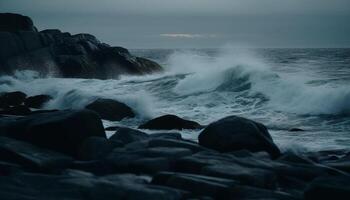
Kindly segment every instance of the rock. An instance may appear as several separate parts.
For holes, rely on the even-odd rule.
[[[305,191],[304,195],[304,199],[306,200],[323,199],[330,199],[335,198],[340,200],[344,199],[345,200],[349,198],[350,194],[350,177],[348,176],[336,176],[332,177],[331,176],[327,177],[320,177],[315,179],[309,186]]]
[[[10,92],[0,93],[0,103],[2,107],[12,106],[16,106],[21,105],[24,101],[27,95],[25,93],[18,91],[14,91],[16,92]]]
[[[134,129],[124,127],[120,127],[116,130],[115,134],[110,137],[109,140],[113,140],[120,141],[125,144],[126,144],[138,141],[145,140],[149,138],[149,135],[145,133]]]
[[[79,147],[78,156],[79,159],[84,160],[95,160],[102,159],[115,148],[117,147],[121,147],[123,144],[118,143],[107,139],[102,137],[98,137],[94,136],[95,137],[90,137],[85,139]]]
[[[232,163],[229,165],[224,165],[220,164],[207,166],[202,168],[201,173],[205,175],[224,178],[231,179],[238,181],[240,184],[263,188],[271,189],[275,189],[277,185],[277,177],[272,171],[261,169],[257,169],[245,167]]]
[[[0,74],[11,74],[18,70],[35,70],[44,75],[53,75],[62,77],[95,78],[105,79],[110,78],[115,78],[123,74],[143,75],[163,71],[162,67],[155,62],[147,59],[133,56],[128,50],[121,47],[112,47],[106,44],[102,43],[94,36],[86,33],[72,35],[67,32],[62,32],[57,29],[49,29],[38,32],[34,26],[32,21],[29,17],[16,14],[6,13],[0,13]],[[55,69],[54,73],[51,69]]]
[[[66,167],[71,164],[72,158],[69,157],[62,154],[43,149],[33,146],[33,145],[18,141],[5,137],[0,137],[0,159],[6,161],[18,164],[22,166],[26,169],[41,171],[46,171]]]
[[[11,13],[0,13],[0,31],[36,31],[36,29],[34,26],[32,21],[29,17]]]
[[[152,184],[162,185],[183,190],[188,191],[196,195],[210,196],[216,199],[223,199],[227,198],[229,194],[230,188],[238,184],[238,182],[229,179],[219,178],[208,176],[180,173],[162,172],[155,175],[152,180]]]
[[[16,105],[18,106],[13,106],[2,109],[2,111],[0,108],[0,114],[9,115],[13,115],[22,116],[26,115],[31,114],[31,111],[27,106],[23,105]]]
[[[25,117],[6,117],[0,118],[0,131],[1,135],[25,141],[38,146],[60,152],[75,157],[77,154],[79,145],[87,138],[91,136],[94,136],[106,138],[106,137],[102,123],[100,119],[96,113],[88,110],[74,110],[60,111],[30,115]]]
[[[196,152],[207,150],[207,149],[201,146],[196,143],[190,141],[175,139],[159,138],[161,139],[153,139],[149,141],[149,147],[172,147],[185,148],[190,150],[194,153],[198,153]]]
[[[59,175],[48,175],[28,173],[19,173],[12,176],[4,177],[0,177],[0,194],[3,199],[32,199],[53,199],[82,200],[87,199],[91,200],[108,199],[144,199],[167,200],[176,200],[185,199],[185,192],[178,190],[166,187],[148,184],[144,182],[144,178],[135,175],[127,174],[121,174],[110,176],[101,177],[91,176],[91,174],[81,173],[67,173]]]
[[[229,116],[208,125],[200,134],[198,138],[200,145],[223,152],[237,151],[238,150],[246,149],[253,152],[264,151],[268,152],[271,156],[271,157],[275,158],[280,155],[280,151],[273,141],[266,127],[262,124],[255,122],[251,120],[239,117],[233,116]]]
[[[119,148],[114,149],[112,153],[107,157],[107,161],[113,165],[113,169],[119,172],[146,173],[155,173],[161,171],[166,171],[170,170],[173,161],[181,157],[187,156],[193,153],[188,149],[183,148],[167,147],[154,147],[152,148],[134,149],[134,150],[123,148]]]
[[[291,194],[279,191],[268,190],[266,189],[252,187],[248,186],[243,186],[239,185],[237,186],[232,188],[230,192],[229,199],[242,199],[246,200],[253,199],[259,199],[264,200],[268,199],[275,200],[293,200],[302,199],[291,195]]]
[[[86,108],[94,111],[98,113],[101,117],[103,119],[114,121],[119,121],[123,119],[124,118],[130,117],[134,117],[135,115],[130,107],[129,107],[123,103],[121,103],[115,100],[109,99],[98,99],[93,102],[87,105]]]
[[[175,129],[179,130],[186,129],[198,129],[202,127],[201,125],[196,122],[188,120],[183,119],[178,117],[174,115],[163,115],[165,116],[158,117],[153,119],[143,124],[138,127],[142,129],[162,130],[168,130]]]
[[[40,108],[46,103],[50,100],[52,99],[52,97],[48,95],[37,95],[35,96],[31,96],[26,98],[24,102],[24,103],[27,107],[36,108]]]

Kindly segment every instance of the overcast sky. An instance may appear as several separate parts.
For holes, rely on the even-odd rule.
[[[129,48],[213,48],[222,46],[227,44],[252,47],[350,47],[350,0],[0,0],[0,11],[20,13],[31,17],[39,30],[50,28],[56,28],[73,33],[79,33],[84,32],[93,34],[103,42]]]

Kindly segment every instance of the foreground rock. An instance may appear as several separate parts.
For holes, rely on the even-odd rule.
[[[114,121],[119,121],[123,119],[124,118],[130,117],[134,117],[135,115],[130,107],[129,108],[126,104],[110,99],[102,99],[100,98],[91,103],[86,106],[87,109],[92,110],[98,113],[102,119],[104,119]]]
[[[188,120],[186,120],[174,115],[165,115],[153,119],[143,124],[138,127],[142,129],[161,130],[170,130],[175,129],[179,130],[186,129],[197,129],[202,128],[202,126],[196,122]]]
[[[139,75],[152,73],[162,71],[162,67],[157,63],[147,59],[138,57],[131,55],[127,49],[120,47],[112,47],[97,40],[93,35],[87,34],[78,34],[72,35],[67,32],[62,32],[56,29],[49,29],[38,32],[32,21],[29,17],[10,13],[0,13],[0,74],[12,74],[15,70],[28,69],[37,71],[44,75],[48,74],[61,77],[99,78],[103,79],[110,78],[114,78],[122,74],[130,74]]]
[[[26,98],[24,102],[24,104],[28,107],[32,108],[36,108],[38,109],[40,108],[46,103],[52,99],[52,97],[48,95],[38,95],[34,96],[31,96]]]
[[[67,155],[76,156],[77,154],[78,147],[82,141],[91,136],[94,136],[106,138],[106,137],[102,123],[99,117],[95,112],[87,110],[78,110],[74,111],[61,111],[31,115],[24,117],[3,117],[0,121],[0,133],[1,135],[25,141],[35,145],[67,154]]]
[[[69,166],[73,160],[73,159],[67,156],[54,152],[33,146],[33,145],[18,141],[5,137],[0,137],[0,156],[2,161],[7,161],[21,165],[23,168],[36,171],[50,171],[61,168],[65,168]]]
[[[210,124],[201,132],[198,138],[199,144],[209,148],[217,150],[221,152],[227,152],[240,150],[245,149],[253,152],[262,151],[267,151],[274,159],[280,155],[280,151],[273,141],[266,127],[262,124],[255,122],[251,120],[239,117],[234,116],[230,116]]]
[[[0,93],[0,108],[7,108],[11,106],[17,106],[21,105],[24,101],[27,95],[25,93],[18,91],[14,91],[16,92],[8,92]]]

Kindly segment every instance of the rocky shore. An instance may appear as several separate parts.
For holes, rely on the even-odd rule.
[[[0,94],[0,197],[5,200],[22,199],[181,199],[284,199],[288,200],[307,199],[348,199],[350,195],[350,152],[340,150],[303,153],[281,152],[266,128],[263,124],[242,117],[229,116],[205,126],[195,122],[172,115],[165,115],[139,125],[139,130],[126,127],[109,127],[108,130],[114,130],[115,134],[107,138],[101,119],[106,119],[114,121],[135,116],[133,109],[122,103],[112,99],[99,99],[87,105],[81,110],[41,110],[42,106],[53,97],[44,94],[30,97],[19,91]],[[189,129],[198,129],[199,133],[198,142],[183,139],[180,133]],[[145,133],[145,129],[160,130],[174,130],[174,132],[160,132],[152,134]]]
[[[122,47],[114,47],[99,41],[95,36],[85,33],[71,35],[69,32],[63,32],[57,29],[50,29],[38,31],[29,17],[10,13],[0,13],[0,74],[11,74],[17,70],[34,70],[39,72],[43,76],[49,75],[54,77],[97,78],[102,79],[115,78],[123,74],[142,75],[162,71],[162,67],[155,62],[147,59],[131,55],[128,50]]]

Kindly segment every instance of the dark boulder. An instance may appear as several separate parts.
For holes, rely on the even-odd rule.
[[[16,105],[18,106],[13,106],[2,109],[0,109],[0,114],[9,115],[13,115],[22,116],[26,115],[31,114],[31,110],[26,106],[22,105]]]
[[[61,111],[37,114],[30,115],[25,117],[6,117],[0,118],[0,131],[1,135],[25,141],[38,146],[64,153],[72,156],[76,156],[80,144],[87,138],[91,136],[94,136],[106,138],[106,137],[102,123],[98,115],[94,112],[87,110],[74,110]]]
[[[26,98],[24,102],[25,105],[32,108],[40,108],[46,103],[50,100],[52,99],[52,97],[48,95],[38,95],[34,96],[31,96]]]
[[[36,31],[36,29],[33,24],[33,22],[29,17],[17,14],[9,13],[0,13],[0,31]]]
[[[72,162],[72,158],[69,157],[62,154],[51,151],[33,146],[33,145],[5,137],[0,137],[0,159],[4,161],[8,161],[9,162],[18,164],[22,166],[26,169],[34,170],[39,171],[47,171],[55,169],[67,167]]]
[[[186,120],[174,115],[165,115],[153,119],[143,124],[138,127],[142,129],[162,130],[168,130],[175,129],[179,130],[186,129],[197,129],[202,128],[202,126],[196,122],[188,120]]]
[[[0,93],[0,106],[3,107],[12,106],[16,106],[21,105],[24,101],[27,95],[25,93],[18,91],[14,91],[16,92],[8,92]]]
[[[345,200],[349,198],[350,196],[350,177],[348,176],[330,176],[328,177],[324,177],[316,178],[309,186],[305,191],[304,195],[304,199],[307,200],[312,200],[316,199],[320,200],[333,199],[335,198],[341,200]]]
[[[86,106],[87,109],[92,110],[98,113],[102,119],[104,119],[114,121],[119,121],[123,119],[123,118],[134,117],[135,115],[131,108],[126,105],[126,104],[110,99],[102,99],[100,98],[91,103]]]
[[[300,128],[291,128],[287,131],[292,132],[299,132],[306,131]]]
[[[247,119],[235,116],[229,116],[208,125],[200,134],[198,138],[200,145],[223,152],[237,151],[238,150],[246,149],[253,152],[264,151],[268,152],[274,159],[280,155],[280,151],[273,141],[267,129],[263,124]]]

